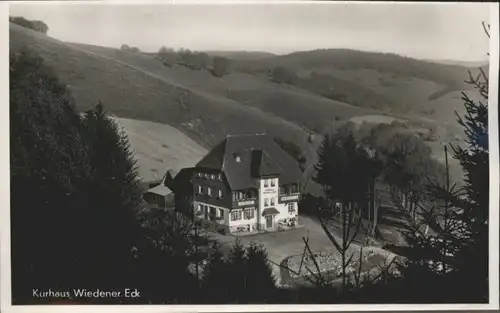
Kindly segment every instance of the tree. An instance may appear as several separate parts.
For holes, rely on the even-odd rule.
[[[189,272],[189,267],[204,257],[199,248],[209,243],[205,238],[196,234],[194,230],[195,225],[187,216],[177,212],[158,208],[146,210],[141,216],[141,223],[144,231],[143,235],[146,241],[146,247],[140,255],[140,261],[143,265],[142,274],[144,278],[142,282],[143,287],[156,303],[160,302],[175,303],[190,301],[198,297],[198,277]]]
[[[238,302],[244,295],[246,288],[247,281],[245,249],[238,239],[233,245],[231,249],[227,258],[226,275],[223,279],[225,279],[225,284],[228,290],[228,301],[233,302]]]
[[[179,58],[180,64],[186,66],[190,65],[192,61],[193,53],[188,49],[180,49],[177,53]]]
[[[194,69],[197,70],[202,70],[207,68],[209,60],[209,58],[208,54],[201,52],[197,52],[193,54],[190,66]]]
[[[332,200],[341,200],[343,206],[354,203],[362,207],[366,206],[368,190],[373,178],[378,174],[379,166],[377,162],[369,156],[365,147],[357,143],[351,133],[345,135],[341,133],[335,133],[335,135],[327,134],[318,150],[318,162],[315,166],[317,173],[313,179],[324,187],[327,197]]]
[[[78,280],[75,260],[79,253],[72,247],[79,246],[81,236],[71,236],[74,230],[80,228],[72,225],[75,215],[85,210],[85,182],[90,174],[89,164],[86,158],[87,152],[82,134],[82,123],[75,112],[71,96],[66,89],[43,63],[42,59],[28,51],[10,54],[10,130],[11,210],[11,236],[12,256],[13,298],[22,301],[31,301],[31,286],[67,285],[69,280]],[[61,237],[56,245],[51,238]]]
[[[203,289],[203,293],[206,297],[207,301],[211,303],[223,303],[227,297],[228,293],[228,287],[225,283],[226,267],[227,263],[221,250],[221,246],[219,242],[216,241],[212,243],[211,248],[206,264],[203,268],[203,279],[202,283]]]
[[[447,163],[446,167],[447,173],[445,183],[434,182],[428,189],[429,201],[419,205],[422,222],[414,224],[405,231],[405,237],[409,246],[406,255],[406,261],[400,267],[401,278],[396,279],[392,284],[392,289],[398,296],[404,294],[414,294],[415,289],[422,291],[417,298],[405,296],[409,300],[415,302],[455,302],[476,303],[488,301],[488,251],[489,175],[488,124],[488,77],[481,68],[477,77],[471,75],[467,83],[475,87],[479,94],[483,97],[483,101],[474,101],[464,92],[462,97],[466,112],[463,117],[457,115],[459,124],[463,127],[466,137],[466,147],[451,145],[453,157],[459,160],[465,173],[464,186],[459,188],[450,182]],[[428,226],[431,231],[427,233],[422,231],[421,225]],[[470,288],[462,288],[465,281]],[[446,161],[448,161],[446,148],[445,147]],[[436,288],[440,293],[435,293]]]
[[[370,157],[365,148],[357,143],[351,133],[336,132],[332,135],[327,134],[318,151],[319,160],[316,166],[317,174],[314,180],[324,186],[326,197],[333,203],[340,201],[341,236],[340,243],[331,231],[329,223],[335,221],[331,213],[320,213],[320,221],[323,228],[332,243],[341,254],[342,278],[342,287],[347,287],[347,269],[350,265],[354,255],[351,251],[351,245],[355,240],[361,225],[362,219],[361,211],[367,207],[369,188],[380,169],[378,162]]]
[[[262,245],[252,243],[246,248],[237,240],[230,249],[228,256],[224,258],[221,252],[221,248],[219,243],[212,243],[212,248],[208,258],[206,266],[204,267],[203,284],[203,293],[206,293],[209,303],[260,303],[270,301],[276,296],[276,281],[271,268],[270,263],[267,258],[267,253]]]
[[[139,53],[141,52],[139,48],[137,47],[131,47],[127,50],[134,53]]]
[[[137,167],[125,133],[119,129],[115,122],[108,118],[102,104],[98,103],[95,108],[84,113],[82,120],[84,128],[84,133],[88,154],[88,160],[91,165],[90,178],[88,191],[92,196],[88,201],[89,207],[86,213],[93,218],[99,216],[98,221],[90,222],[93,227],[92,232],[86,235],[90,242],[101,241],[99,246],[94,245],[96,250],[101,249],[87,256],[104,269],[103,278],[109,273],[114,273],[109,268],[119,268],[116,264],[117,260],[122,260],[129,268],[121,269],[122,273],[116,273],[117,278],[109,278],[109,284],[117,283],[122,277],[128,279],[127,275],[123,273],[133,267],[132,251],[140,246],[141,234],[140,226],[136,217],[143,205],[142,194],[137,175]]]
[[[267,258],[267,252],[262,245],[251,243],[246,250],[246,273],[247,277],[246,282],[246,288],[245,295],[250,303],[260,303],[267,300],[272,300],[275,295],[276,285],[276,281],[270,264]]]
[[[284,67],[276,67],[271,70],[271,79],[279,83],[284,83],[292,85],[295,85],[298,81],[298,77],[295,72],[292,71]]]
[[[32,21],[32,29],[41,33],[46,34],[47,34],[49,28],[48,28],[47,24],[46,24],[42,21]]]
[[[213,72],[212,70],[213,75],[217,77],[221,77],[226,75],[230,73],[231,69],[230,68],[231,65],[229,59],[222,57],[218,56],[214,56],[216,57],[213,57]]]
[[[157,57],[161,60],[163,64],[169,67],[170,67],[176,64],[177,58],[175,51],[173,49],[169,49],[164,46],[162,46],[157,54]]]
[[[75,111],[72,99],[66,88],[44,64],[42,59],[26,51],[10,55],[11,143],[11,197],[13,298],[26,303],[32,301],[32,286],[66,289],[73,288],[115,288],[128,286],[136,283],[134,250],[139,244],[138,225],[135,221],[136,198],[133,165],[126,147],[115,129],[103,118],[82,119]],[[89,114],[94,117],[98,114]]]
[[[26,19],[22,17],[13,17],[9,16],[9,22],[13,23],[26,28],[45,34],[47,33],[49,28],[48,28],[47,24],[42,21],[35,20],[31,21]]]
[[[389,143],[384,146],[379,148],[380,155],[384,163],[384,169],[383,180],[390,188],[394,202],[404,211],[411,214],[415,219],[417,206],[424,199],[426,186],[435,183],[440,183],[444,182],[444,167],[431,157],[431,149],[424,143],[422,139],[415,135],[414,136],[397,133],[390,138]]]

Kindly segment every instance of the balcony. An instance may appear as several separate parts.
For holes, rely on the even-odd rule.
[[[292,194],[288,194],[280,195],[279,198],[279,202],[282,203],[292,202],[299,201],[300,197],[300,193],[290,193]]]

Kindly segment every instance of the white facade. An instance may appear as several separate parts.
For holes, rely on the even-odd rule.
[[[249,208],[235,209],[231,210],[229,214],[229,221],[228,225],[231,231],[236,231],[242,227],[250,231],[256,231],[257,215],[257,209],[254,207],[247,207]],[[233,217],[238,217],[238,219],[234,220]]]
[[[267,208],[274,208],[280,212],[275,215],[273,215],[271,228],[277,227],[278,222],[282,221],[286,219],[294,217],[297,218],[298,216],[298,207],[297,202],[280,203],[279,184],[279,178],[267,178],[259,180],[259,209],[258,211],[260,219],[259,223],[263,229],[267,229],[269,225],[267,224],[266,217],[262,216],[262,212]],[[290,212],[290,209],[293,209],[293,212]],[[298,201],[298,195],[297,198]]]
[[[201,210],[204,213],[199,216],[205,219],[205,208],[216,208],[217,223],[227,226],[230,232],[245,231],[243,232],[262,230],[273,230],[277,228],[280,222],[293,218],[298,221],[298,202],[299,198],[298,194],[288,195],[280,195],[279,178],[275,177],[258,180],[258,201],[249,200],[250,203],[242,204],[249,206],[238,209],[231,209],[201,202],[195,202],[197,211]],[[279,211],[270,215],[262,216],[265,209],[275,210]],[[285,201],[280,204],[280,198]],[[255,202],[253,207],[251,202]]]

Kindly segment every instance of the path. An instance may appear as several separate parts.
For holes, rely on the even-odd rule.
[[[225,251],[228,251],[231,246],[238,238],[243,245],[247,245],[253,242],[263,245],[268,253],[268,258],[273,264],[273,271],[276,277],[281,277],[281,271],[279,265],[285,258],[296,255],[302,255],[305,246],[303,238],[309,238],[309,243],[310,247],[313,252],[319,252],[338,253],[334,246],[329,239],[322,228],[318,220],[305,216],[299,216],[299,223],[304,227],[285,231],[236,237],[232,236],[211,233],[212,238],[220,241],[223,245]],[[337,240],[340,240],[340,229],[333,228],[332,231]]]

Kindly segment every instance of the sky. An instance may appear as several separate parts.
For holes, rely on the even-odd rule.
[[[195,50],[232,50],[265,51],[278,54],[283,54],[296,51],[329,48],[340,48],[393,53],[421,59],[473,61],[487,60],[488,40],[480,23],[489,21],[489,3],[363,3],[357,2],[265,4],[261,3],[229,4],[148,4],[60,4],[46,3],[10,4],[10,16],[22,16],[28,19],[43,20],[49,27],[49,36],[65,41],[91,44],[118,48],[123,44],[139,47],[143,51],[155,52],[162,46]]]

